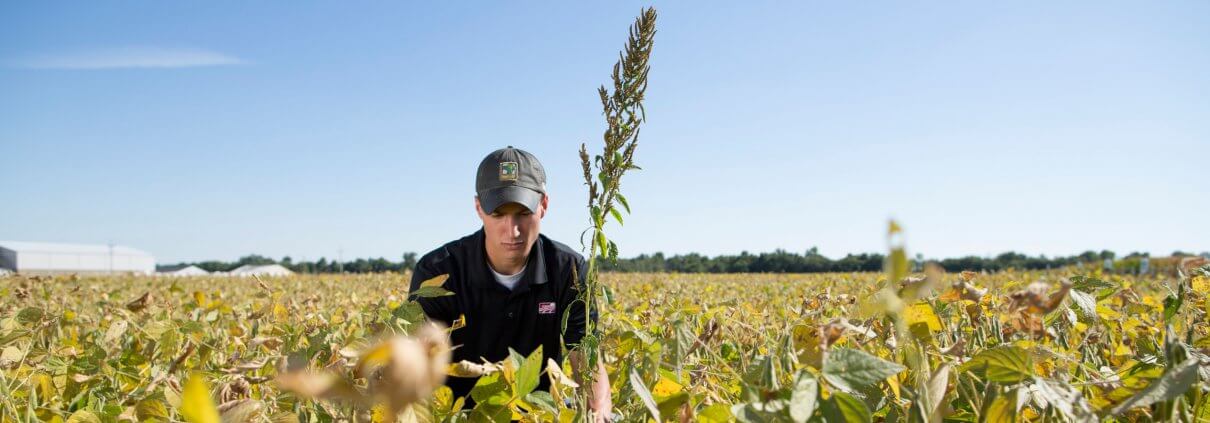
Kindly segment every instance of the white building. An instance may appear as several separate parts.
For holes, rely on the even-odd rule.
[[[45,243],[9,241],[0,241],[0,268],[24,274],[43,274],[66,273],[93,274],[122,273],[153,274],[155,269],[155,258],[147,252],[124,246]]]
[[[195,265],[172,265],[168,266],[157,266],[157,275],[168,276],[200,276],[209,275],[210,273],[205,270],[200,268]]]
[[[243,265],[226,273],[232,276],[288,276],[295,273],[284,267],[278,264],[273,264],[269,265]]]

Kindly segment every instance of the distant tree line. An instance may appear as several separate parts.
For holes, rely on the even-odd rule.
[[[822,255],[814,247],[801,254],[793,253],[780,249],[771,252],[752,254],[745,251],[737,255],[724,255],[709,257],[695,253],[669,256],[659,253],[650,255],[644,254],[631,258],[620,258],[614,263],[604,262],[602,270],[618,272],[740,273],[804,273],[882,271],[885,255],[877,253],[849,254],[835,260]],[[1130,272],[1138,271],[1143,257],[1149,257],[1148,253],[1134,252],[1120,258],[1112,251],[1104,250],[1099,252],[1087,251],[1077,255],[1049,257],[1044,255],[1034,256],[1013,252],[1008,252],[992,257],[969,256],[934,260],[917,256],[913,261],[917,269],[926,261],[936,262],[947,270],[1000,271],[1009,269],[1028,270],[1037,270],[1080,265],[1102,267],[1108,258],[1113,271]],[[1191,253],[1177,251],[1172,253],[1172,257],[1193,256]],[[1209,252],[1200,255],[1210,257]]]
[[[624,272],[736,273],[805,273],[882,271],[885,255],[878,253],[849,254],[835,260],[821,254],[814,247],[800,254],[778,249],[772,252],[753,254],[745,251],[737,255],[722,255],[710,257],[695,253],[667,256],[662,253],[644,254],[631,258],[619,258],[616,262],[602,261],[603,271]],[[932,260],[948,270],[999,271],[1010,269],[1025,270],[1037,270],[1079,265],[1101,267],[1108,259],[1116,272],[1136,272],[1149,254],[1136,252],[1120,257],[1112,251],[1104,250],[1098,252],[1089,250],[1078,255],[1049,257],[1044,255],[1034,256],[1013,252],[1008,252],[992,257],[970,256]],[[242,257],[235,262],[209,261],[190,263],[208,271],[228,271],[243,265],[279,264],[297,273],[370,273],[401,272],[414,269],[418,258],[416,252],[402,254],[400,262],[384,258],[360,259],[343,262],[321,258],[316,261],[295,261],[288,256],[278,260],[255,254]],[[1176,258],[1195,255],[1187,252],[1176,251],[1170,256]],[[913,261],[918,268],[926,260],[918,255]],[[1158,259],[1149,265],[1155,267],[1168,259]],[[1204,252],[1200,256],[1210,257],[1210,253]]]
[[[316,261],[294,261],[291,257],[287,256],[279,260],[255,254],[242,257],[235,262],[217,261],[208,261],[180,264],[191,264],[210,272],[225,272],[244,265],[258,265],[279,264],[297,273],[372,273],[401,272],[415,268],[418,257],[416,253],[409,252],[402,255],[401,261],[392,261],[382,257],[369,259],[361,258],[344,262],[322,258]]]

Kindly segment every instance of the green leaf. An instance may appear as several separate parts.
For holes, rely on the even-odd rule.
[[[188,378],[182,391],[180,413],[185,421],[192,423],[220,423],[220,416],[211,397],[208,387],[200,374],[194,373]]]
[[[1090,403],[1085,399],[1080,391],[1061,381],[1034,377],[1033,385],[1029,386],[1031,396],[1038,409],[1053,408],[1071,421],[1096,421],[1095,413]]]
[[[455,295],[454,293],[439,286],[422,286],[418,289],[410,294],[413,296],[419,298],[427,298],[447,296]]]
[[[1183,286],[1178,286],[1179,293],[1174,294],[1170,294],[1164,299],[1163,304],[1164,308],[1163,311],[1164,321],[1169,322],[1174,317],[1175,317],[1183,303],[1184,295],[1183,296],[1184,290]]]
[[[145,421],[153,419],[164,421],[168,421],[170,416],[164,401],[160,396],[142,399],[136,405],[136,414],[140,421]]]
[[[984,419],[983,421],[987,423],[1008,423],[1016,421],[1016,405],[1014,400],[1017,398],[1017,391],[1013,390],[1008,393],[999,395],[987,405],[983,411]]]
[[[627,214],[631,214],[631,210],[627,200],[621,193],[615,193],[616,197],[625,209]]]
[[[511,421],[512,413],[511,409],[507,406],[502,404],[479,404],[472,410],[469,421],[476,422],[507,423]]]
[[[603,218],[601,210],[599,206],[593,206],[591,210],[591,215],[594,225],[594,227],[599,228],[603,227]]]
[[[420,285],[418,289],[410,293],[410,296],[415,297],[427,298],[454,295],[453,293],[443,288],[444,284],[448,280],[450,275],[448,273],[435,276],[424,281]]]
[[[1031,358],[1025,349],[1015,346],[1003,345],[980,352],[969,361],[961,366],[959,370],[963,372],[970,371],[990,381],[1004,383],[1012,383],[1019,382],[1033,375],[1033,367]]]
[[[834,422],[871,422],[872,418],[871,413],[865,403],[851,395],[843,392],[835,392],[824,404],[823,409],[823,413],[825,421]]]
[[[657,422],[662,421],[658,407],[649,390],[642,381],[636,370],[632,368],[629,377],[631,387],[640,398],[650,414]]]
[[[1150,385],[1126,401],[1115,407],[1110,413],[1115,415],[1120,414],[1131,408],[1148,406],[1155,403],[1174,399],[1186,393],[1198,379],[1198,369],[1201,361],[1196,357],[1192,357],[1166,372]]]
[[[887,378],[904,370],[904,366],[877,357],[863,351],[847,348],[840,348],[830,352],[822,369],[825,380],[837,388],[845,391],[854,392],[875,384]]]
[[[800,371],[794,384],[790,399],[789,410],[790,416],[793,421],[798,423],[806,422],[811,417],[818,405],[819,391],[819,387],[818,380],[808,372],[804,371]]]
[[[1117,289],[1118,285],[1104,280],[1082,276],[1074,276],[1069,279],[1073,282],[1072,290],[1078,291],[1091,294],[1101,289],[1112,288]]]
[[[525,402],[535,406],[542,410],[557,416],[558,412],[557,407],[553,398],[549,392],[543,391],[535,391],[528,394],[524,397]]]
[[[1096,310],[1097,299],[1090,294],[1080,291],[1073,290],[1068,293],[1072,299],[1080,321],[1087,323],[1093,323],[1098,322],[1100,318]]]
[[[615,207],[611,207],[609,210],[611,215],[615,218],[619,225],[623,225],[624,224],[622,216],[619,210]]]
[[[598,253],[602,255],[607,257],[608,253],[608,241],[604,233],[605,232],[598,231],[597,234]]]
[[[540,344],[524,361],[518,369],[516,373],[516,389],[514,393],[516,396],[523,397],[531,392],[538,386],[543,362],[543,350]]]
[[[660,400],[657,407],[661,414],[662,415],[676,415],[682,406],[690,400],[689,393],[685,391],[682,391],[666,397]]]
[[[490,404],[501,405],[507,403],[510,398],[508,391],[508,385],[507,381],[500,377],[503,372],[496,372],[480,377],[471,391],[471,396],[478,404]],[[480,408],[477,405],[476,409]]]
[[[949,376],[953,366],[949,363],[945,363],[935,370],[927,383],[922,386],[926,389],[920,389],[924,410],[928,415],[928,421],[941,421],[942,406],[947,390],[949,382]]]
[[[41,321],[45,314],[43,310],[35,307],[29,307],[24,309],[17,313],[16,321],[24,326],[30,326]]]

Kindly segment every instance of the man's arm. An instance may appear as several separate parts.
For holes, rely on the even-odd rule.
[[[612,413],[611,389],[606,368],[602,360],[598,360],[597,367],[589,393],[589,406],[593,413],[594,422],[607,422]],[[579,350],[573,350],[568,354],[573,370],[573,377],[582,387],[584,383],[583,370],[587,364],[583,352]]]

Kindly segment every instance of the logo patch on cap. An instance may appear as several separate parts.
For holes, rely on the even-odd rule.
[[[519,175],[517,162],[500,162],[499,167],[499,181],[517,181]]]
[[[538,314],[554,314],[556,309],[556,303],[552,302],[540,302],[538,305]]]

